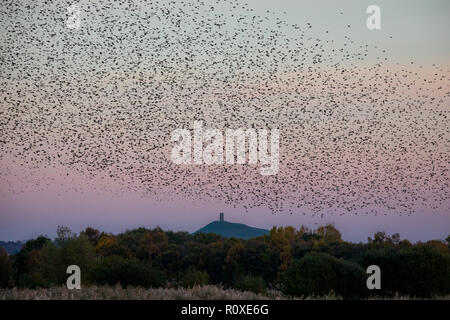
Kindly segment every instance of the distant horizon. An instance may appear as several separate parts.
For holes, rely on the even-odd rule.
[[[102,229],[102,227],[97,225],[90,225],[86,224],[86,227],[75,227],[65,224],[58,224],[55,229],[50,232],[34,232],[35,236],[11,239],[0,236],[0,241],[7,242],[19,242],[17,241],[25,242],[29,240],[37,238],[39,236],[45,236],[51,239],[56,238],[56,228],[59,226],[65,226],[71,229],[72,232],[78,234],[89,227],[99,230],[101,232],[110,233],[114,235],[141,228],[151,229],[160,228],[165,232],[185,232],[192,234],[203,228],[205,226],[213,222],[220,221],[219,217],[219,213],[217,213],[217,219],[214,218],[205,224],[197,227],[196,229],[179,227],[175,228],[162,227],[159,225],[150,225],[137,224],[133,226],[129,225],[125,228],[116,226]],[[313,226],[305,224],[297,225],[291,225],[287,224],[279,225],[262,225],[252,224],[251,222],[247,223],[240,221],[227,219],[225,214],[224,222],[247,225],[248,226],[254,228],[262,229],[270,231],[273,227],[286,227],[290,226],[294,227],[298,230],[303,226],[307,227],[314,232],[318,227],[330,224],[334,225],[341,233],[344,241],[354,243],[367,243],[369,237],[373,237],[376,232],[384,232],[389,236],[399,232],[401,240],[407,240],[412,243],[425,242],[432,240],[440,240],[445,241],[446,237],[450,235],[450,232],[447,234],[441,232],[441,235],[436,237],[430,236],[420,239],[411,239],[398,231],[389,231],[381,229],[372,232],[368,232],[366,236],[357,240],[344,232],[334,222],[328,222],[318,223]]]
[[[450,44],[448,40],[450,1],[380,0],[375,4],[381,9],[381,30],[367,28],[369,1],[334,1],[262,0],[226,1],[204,0],[192,5],[191,1],[118,3],[113,6],[104,1],[78,3],[81,14],[79,28],[68,27],[72,17],[61,4],[38,0],[33,7],[26,0],[19,0],[3,10],[1,35],[6,49],[1,65],[0,212],[0,239],[10,241],[32,239],[41,234],[55,237],[57,225],[65,225],[77,233],[89,226],[114,234],[142,226],[166,230],[194,232],[224,212],[226,220],[266,229],[276,226],[306,226],[312,229],[332,222],[347,242],[365,242],[377,232],[396,233],[412,242],[445,239],[450,233],[450,164],[449,160],[450,122]],[[226,156],[226,147],[220,137],[228,129],[279,129],[277,174],[264,176],[259,172],[262,154],[256,164],[234,162],[214,164],[204,161],[176,164],[170,158],[175,144],[170,134],[179,129],[193,132],[196,122],[201,122],[205,138],[192,140],[192,147],[201,145],[198,159]],[[218,131],[214,138],[205,134]]]

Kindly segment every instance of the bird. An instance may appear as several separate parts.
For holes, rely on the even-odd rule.
[[[245,211],[255,208],[266,208],[274,214],[287,213],[323,217],[329,212],[339,215],[367,214],[376,216],[390,214],[411,215],[419,208],[443,208],[449,212],[449,127],[450,71],[436,64],[426,72],[415,63],[395,64],[387,48],[371,45],[355,39],[348,32],[343,39],[328,27],[289,23],[285,13],[269,11],[258,13],[249,5],[236,0],[200,1],[196,0],[113,2],[80,2],[82,23],[78,30],[67,29],[64,22],[67,16],[48,1],[43,4],[9,0],[1,14],[9,16],[3,38],[1,88],[0,176],[2,181],[0,193],[6,194],[57,188],[71,188],[77,192],[102,185],[103,191],[116,195],[131,193],[156,199],[179,199],[241,207]],[[171,131],[180,128],[192,129],[195,120],[203,120],[205,128],[225,128],[280,129],[280,169],[277,175],[261,177],[255,165],[176,165],[170,161]]]

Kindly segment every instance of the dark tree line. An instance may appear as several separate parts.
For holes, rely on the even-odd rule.
[[[227,238],[214,234],[191,234],[184,232],[165,232],[158,228],[152,230],[141,228],[114,235],[88,228],[76,236],[66,227],[58,228],[56,239],[52,240],[43,236],[27,241],[19,253],[10,256],[0,250],[0,287],[12,286],[33,288],[64,285],[68,276],[66,272],[67,266],[74,264],[81,268],[83,285],[91,284],[153,287],[166,286],[179,286],[188,287],[205,284],[218,284],[243,290],[262,292],[269,288],[279,289],[289,295],[310,296],[334,293],[345,298],[365,298],[372,295],[389,297],[396,294],[414,297],[430,297],[450,294],[450,236],[444,241],[436,240],[413,244],[396,234],[389,236],[382,232],[377,233],[365,243],[356,244],[343,241],[340,232],[330,224],[313,230],[303,227],[298,230],[292,227],[273,228],[269,235],[247,240]],[[382,289],[370,291],[366,286],[366,267],[374,264],[381,268]]]

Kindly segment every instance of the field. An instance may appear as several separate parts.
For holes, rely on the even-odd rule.
[[[138,287],[133,287],[123,288],[118,285],[114,287],[108,286],[91,286],[83,288],[80,290],[69,290],[65,287],[61,287],[34,289],[0,289],[0,300],[280,300],[299,299],[284,295],[280,292],[275,290],[267,290],[265,294],[256,294],[252,292],[227,289],[212,285],[198,286],[189,289],[183,288],[160,288],[146,289]],[[334,295],[314,297],[306,297],[307,300],[313,299],[328,300],[338,300],[341,298]],[[450,300],[450,295],[443,297],[436,297],[436,299]],[[405,300],[410,298],[404,297],[394,297],[393,300]]]
[[[257,294],[247,291],[242,291],[231,289],[225,289],[215,285],[196,286],[192,288],[155,288],[147,289],[140,287],[131,287],[123,288],[118,285],[116,286],[93,286],[85,287],[80,290],[70,290],[65,287],[60,287],[33,289],[0,289],[0,300],[83,300],[90,299],[113,300],[127,300],[131,299],[144,300],[220,300],[224,299],[239,300],[262,300],[273,299],[278,300],[291,298],[284,296],[281,292],[273,290],[269,290],[264,294]]]

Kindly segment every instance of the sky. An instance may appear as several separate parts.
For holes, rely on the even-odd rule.
[[[399,232],[402,237],[414,241],[446,238],[450,233],[449,169],[450,45],[448,38],[450,5],[449,1],[340,1],[248,0],[244,1],[136,1],[113,6],[106,1],[76,2],[81,10],[80,29],[69,29],[66,24],[70,2],[15,1],[1,11],[0,36],[2,47],[0,114],[0,240],[25,240],[44,234],[54,237],[57,225],[66,225],[78,232],[88,226],[115,233],[142,226],[193,232],[218,217],[224,211],[226,220],[263,228],[285,225],[317,227],[326,223],[334,223],[348,241],[365,241],[377,231]],[[170,132],[177,128],[192,129],[193,120],[202,120],[209,128],[279,128],[282,133],[280,143],[280,171],[276,176],[261,177],[256,168],[248,165],[224,166],[177,166],[170,162]],[[381,7],[381,30],[367,30],[365,9],[372,4]]]
[[[276,10],[280,12],[286,12],[286,17],[290,22],[303,24],[308,21],[319,28],[317,30],[329,29],[338,34],[342,35],[350,33],[347,27],[348,24],[355,27],[351,30],[352,37],[357,41],[374,44],[378,44],[389,50],[390,59],[400,62],[414,61],[425,64],[438,63],[448,66],[449,62],[450,45],[446,31],[450,26],[448,15],[450,11],[450,2],[443,0],[434,0],[430,1],[416,0],[410,1],[406,0],[392,1],[387,0],[375,1],[358,1],[350,0],[334,1],[330,0],[310,1],[281,0],[275,2],[270,0],[249,0],[249,4],[260,12],[267,10]],[[381,10],[381,30],[374,32],[366,28],[366,8],[371,5],[378,5]],[[386,38],[386,34],[394,36],[392,40]]]

